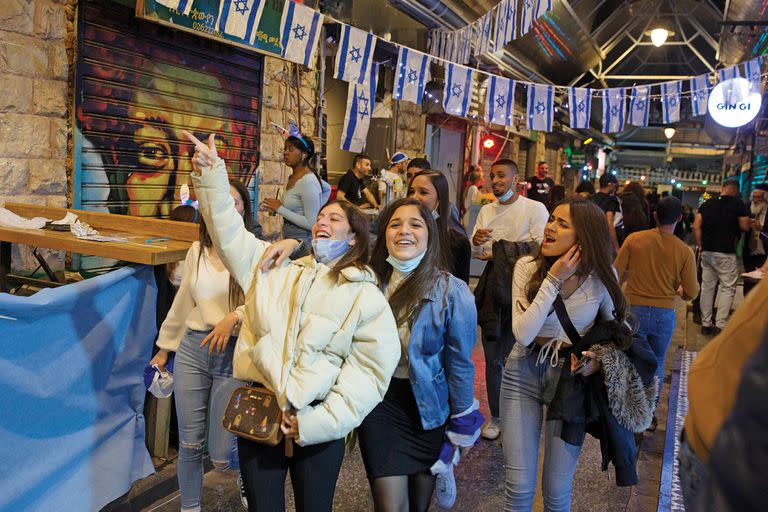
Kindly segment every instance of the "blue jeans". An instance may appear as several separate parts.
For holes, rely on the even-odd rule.
[[[208,354],[208,345],[201,348],[200,344],[208,332],[187,330],[177,351],[174,368],[174,394],[179,426],[179,442],[178,475],[182,510],[200,510],[203,474],[203,448],[208,434],[208,451],[212,462],[217,469],[237,468],[236,437],[223,429],[221,420],[231,393],[242,383],[232,378],[233,353],[236,338],[232,336],[222,353]]]
[[[508,357],[502,381],[500,402],[503,437],[503,450],[506,464],[505,511],[528,512],[532,511],[537,477],[538,453],[545,405],[551,400],[556,389],[564,361],[562,357],[557,367],[550,366],[549,359],[541,364],[537,363],[538,351],[523,346],[518,343],[512,349]],[[545,421],[545,433],[542,492],[545,512],[568,512],[570,508],[573,477],[581,448],[564,442],[560,437],[561,421]]]
[[[659,394],[664,380],[664,363],[666,354],[674,331],[676,319],[675,309],[671,308],[662,308],[650,306],[641,306],[631,305],[631,312],[636,316],[639,321],[639,325],[637,334],[645,338],[656,356],[658,363],[656,373],[659,383]]]

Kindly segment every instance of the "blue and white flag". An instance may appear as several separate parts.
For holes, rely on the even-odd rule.
[[[759,93],[761,82],[761,57],[757,57],[745,63],[744,64],[744,75],[750,82],[750,86],[753,91],[758,91]]]
[[[517,0],[502,0],[496,7],[496,23],[494,36],[495,47],[495,51],[500,52],[507,43],[514,39],[516,27],[516,10]]]
[[[692,115],[695,117],[707,114],[707,109],[709,94],[709,75],[705,74],[690,79],[691,104],[692,110]]]
[[[393,95],[395,99],[408,101],[417,104],[421,104],[425,86],[430,79],[430,58],[425,54],[403,46],[400,46],[399,50]]]
[[[610,88],[603,90],[603,133],[616,133],[624,130],[626,114],[625,95],[625,88]]]
[[[309,67],[314,67],[323,18],[321,13],[291,0],[287,0],[284,5],[281,22],[281,32],[282,58]]]
[[[729,67],[718,70],[718,78],[720,82],[731,79],[736,78],[740,76],[739,71],[739,65],[735,65]]]
[[[650,98],[650,85],[643,85],[641,86],[635,86],[632,90],[629,107],[629,112],[627,121],[630,125],[647,127],[648,125]]]
[[[589,88],[571,88],[568,93],[568,103],[570,118],[570,127],[576,129],[584,129],[589,128],[591,113],[591,98],[592,90]]]
[[[156,0],[156,3],[164,6],[170,9],[176,10],[186,16],[190,14],[193,4],[193,0]]]
[[[513,126],[514,102],[514,93],[516,82],[506,78],[490,75],[487,88],[485,107],[485,122],[506,126]]]
[[[443,104],[444,109],[447,114],[463,117],[467,115],[470,107],[474,80],[476,71],[467,67],[451,63],[447,63],[445,67],[445,77]]]
[[[681,81],[677,81],[665,82],[660,84],[661,91],[662,113],[662,119],[665,124],[674,123],[680,121]]]
[[[374,107],[378,73],[378,64],[372,63],[369,79],[363,83],[352,82],[348,83],[348,95],[343,129],[341,137],[341,150],[359,153],[365,150],[370,122]]]
[[[542,16],[552,8],[552,0],[523,0],[522,7],[521,35],[527,34],[532,28],[534,23]]]
[[[456,32],[458,40],[458,48],[457,61],[460,63],[465,64],[469,62],[471,43],[471,26],[466,26],[466,27]]]
[[[475,55],[482,55],[491,51],[491,46],[490,44],[493,26],[493,11],[489,11],[484,16],[480,18],[480,22],[477,24],[475,36],[476,38],[475,51]]]
[[[336,55],[334,77],[339,80],[361,83],[367,81],[377,40],[376,36],[372,34],[346,24],[342,24],[339,49]]]
[[[242,39],[248,43],[253,44],[263,10],[265,0],[223,0],[220,2],[217,26],[219,31]]]
[[[527,111],[527,128],[531,130],[550,132],[552,131],[554,108],[554,97],[555,93],[554,86],[538,84],[528,84]]]

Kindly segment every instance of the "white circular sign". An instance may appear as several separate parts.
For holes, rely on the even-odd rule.
[[[719,124],[728,127],[738,127],[747,124],[757,116],[761,107],[761,95],[759,91],[759,86],[754,87],[750,81],[744,78],[734,78],[720,83],[711,91],[708,101],[708,111],[711,117]]]

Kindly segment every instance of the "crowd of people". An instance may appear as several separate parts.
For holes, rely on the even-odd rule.
[[[201,215],[183,219],[199,223],[200,235],[182,264],[166,269],[178,288],[160,329],[152,364],[163,370],[175,354],[174,392],[179,424],[178,478],[183,512],[201,509],[204,445],[216,469],[240,469],[243,504],[253,511],[279,511],[285,508],[282,486],[289,473],[298,511],[331,511],[336,483],[350,436],[357,437],[376,511],[427,511],[433,500],[449,509],[456,497],[453,467],[481,437],[501,440],[505,463],[505,511],[531,511],[536,494],[540,437],[544,435],[541,493],[546,511],[570,511],[573,477],[586,434],[600,438],[603,471],[613,464],[618,486],[637,485],[637,435],[655,426],[666,355],[675,326],[677,296],[688,302],[701,293],[702,334],[722,334],[710,346],[722,345],[737,315],[762,330],[748,345],[761,356],[766,288],[763,284],[728,322],[739,270],[735,250],[741,233],[746,233],[744,259],[747,271],[766,267],[766,185],[755,188],[750,208],[740,202],[738,184],[727,181],[720,196],[702,204],[692,221],[678,198],[647,196],[639,183],[627,183],[619,194],[615,175],[602,174],[597,192],[585,181],[570,196],[548,176],[548,165],[542,161],[524,188],[516,161],[501,158],[489,167],[489,182],[494,201],[482,206],[472,227],[467,212],[478,203],[486,179],[479,166],[469,170],[462,202],[453,205],[447,177],[423,159],[395,153],[389,169],[372,178],[372,158],[360,153],[338,183],[336,193],[311,167],[315,148],[309,139],[295,133],[285,140],[284,163],[293,170],[282,198],[265,198],[260,207],[283,217],[282,241],[271,244],[261,239],[243,184],[229,180],[225,161],[218,157],[213,134],[205,143],[186,133],[195,148],[192,179]],[[713,503],[743,503],[745,498],[721,467],[708,467],[708,454],[723,456],[716,429],[748,429],[728,415],[756,396],[734,397],[749,354],[700,355],[710,363],[730,360],[728,393],[722,404],[700,403],[719,379],[692,374],[691,412],[681,457],[713,486],[687,486],[689,503],[703,503],[705,491]],[[244,382],[269,389],[282,410],[282,442],[274,447],[226,432],[220,421],[231,392]],[[479,329],[485,364],[488,418],[479,411],[472,355]],[[695,236],[698,256],[679,235],[678,226],[686,222]],[[486,262],[474,290],[469,289],[471,259]],[[379,210],[374,233],[364,210]],[[762,375],[754,386],[765,386]]]

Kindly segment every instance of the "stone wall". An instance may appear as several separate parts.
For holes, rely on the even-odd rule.
[[[54,206],[68,206],[68,181],[72,175],[70,117],[73,49],[75,40],[73,24],[75,0],[3,0],[0,12],[0,119],[0,202],[11,201]],[[14,267],[27,268],[36,263],[31,257],[29,249],[22,245],[21,253],[14,254]],[[52,265],[59,267],[64,263],[60,252],[46,255]]]
[[[411,158],[424,156],[425,128],[425,124],[426,116],[422,115],[422,106],[405,101],[397,101],[396,106],[397,112],[396,117],[397,121],[396,142],[396,147],[393,151],[403,151]]]

